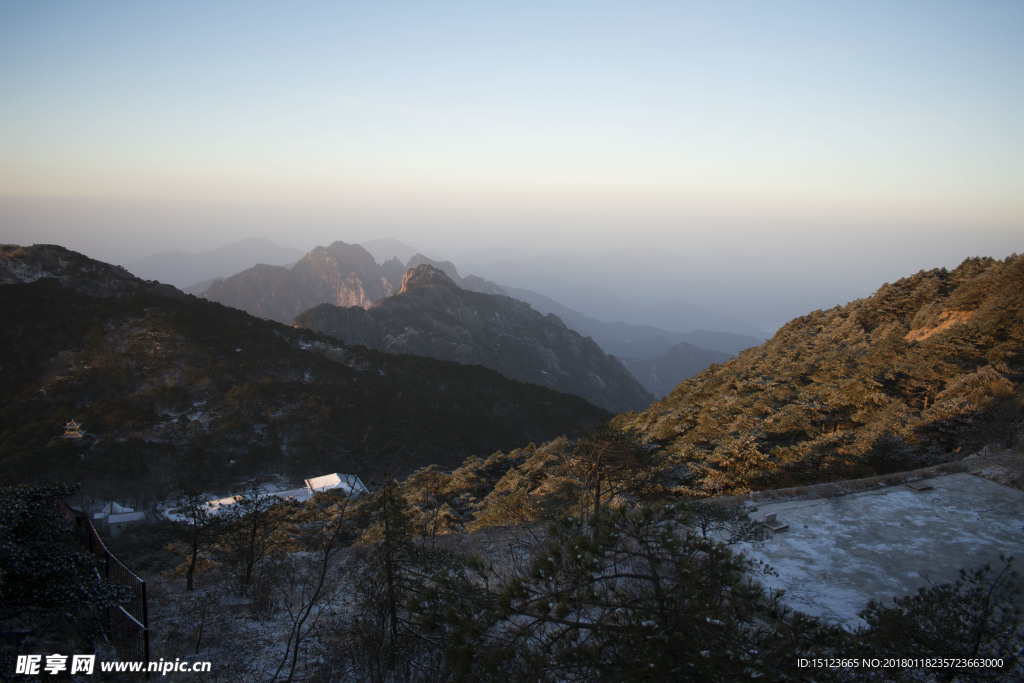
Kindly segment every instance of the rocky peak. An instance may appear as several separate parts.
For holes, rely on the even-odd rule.
[[[376,271],[377,265],[372,255],[359,245],[337,241],[328,246],[319,246],[310,251],[306,256],[297,263],[294,270],[319,271],[323,274],[339,275],[346,276],[351,273],[367,274]]]
[[[363,247],[357,244],[349,244],[342,241],[336,241],[323,249],[333,256],[338,262],[371,269],[376,267],[376,261],[372,255]]]
[[[432,287],[446,287],[452,289],[459,289],[458,285],[445,273],[439,269],[428,264],[424,264],[408,270],[404,275],[398,295],[407,294],[418,289]]]
[[[291,267],[259,265],[213,283],[203,294],[205,298],[247,311],[251,314],[289,324],[302,312],[323,304],[348,307],[368,308],[402,288],[406,272],[425,266],[438,270],[448,278],[448,288],[423,288],[441,281],[431,274],[413,281],[410,291],[422,289],[440,300],[448,300],[448,292],[467,290],[504,294],[499,286],[479,278],[464,281],[450,262],[435,261],[420,254],[415,254],[405,266],[395,257],[378,265],[373,255],[361,245],[337,241],[327,246],[317,246]]]
[[[368,307],[382,298],[393,294],[395,283],[391,282],[369,252],[363,246],[337,241],[328,246],[318,246],[290,268],[279,266],[256,266],[212,285],[203,296],[209,299],[244,310],[251,314],[288,324],[301,312],[321,304]]]
[[[507,296],[505,290],[495,283],[474,275],[460,276],[455,265],[449,261],[438,261],[418,253],[416,253],[402,270],[403,274],[410,270],[425,265],[430,266],[443,272],[458,288],[474,292]]]

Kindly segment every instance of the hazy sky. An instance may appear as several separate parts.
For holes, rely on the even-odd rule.
[[[750,271],[763,278],[833,279],[854,288],[976,255],[1006,256],[1024,246],[1024,3],[1019,0],[622,2],[577,1],[455,2],[61,2],[0,3],[0,242],[58,242],[104,260],[126,261],[169,248],[200,250],[254,235],[295,247],[389,236],[447,255],[489,245],[657,255],[661,262],[708,277],[722,271]]]

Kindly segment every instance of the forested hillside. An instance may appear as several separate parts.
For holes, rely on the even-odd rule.
[[[681,490],[710,494],[770,488],[909,469],[967,455],[986,444],[1007,447],[1020,437],[1024,416],[1024,257],[1014,256],[1002,261],[973,257],[954,270],[934,269],[882,286],[873,296],[825,311],[816,311],[788,323],[769,341],[681,383],[670,395],[640,413],[619,416],[616,424],[659,450]]]

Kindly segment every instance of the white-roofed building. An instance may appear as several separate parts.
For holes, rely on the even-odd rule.
[[[113,501],[104,504],[100,511],[93,513],[93,519],[99,521],[104,521],[109,515],[114,514],[130,513],[135,512],[133,508],[123,506]]]
[[[132,508],[123,506],[112,501],[105,504],[101,510],[93,513],[93,519],[97,522],[105,524],[111,536],[116,536],[123,528],[127,524],[147,520],[147,515],[145,511],[136,511]]]
[[[329,490],[338,490],[348,495],[358,495],[369,492],[357,475],[350,475],[344,474],[332,473],[327,475],[306,479],[305,484],[311,495],[318,492],[323,492]]]

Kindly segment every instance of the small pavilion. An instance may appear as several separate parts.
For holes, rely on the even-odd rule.
[[[68,439],[78,439],[83,437],[81,430],[81,425],[74,420],[71,420],[65,424],[63,438]]]

